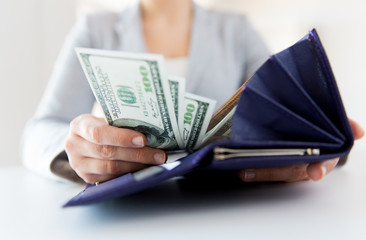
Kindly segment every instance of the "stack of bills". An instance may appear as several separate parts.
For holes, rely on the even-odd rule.
[[[125,52],[100,50],[95,49],[77,48],[76,52],[93,92],[103,111],[106,119],[110,125],[136,130],[146,135],[147,141],[147,146],[169,150],[194,150],[211,141],[215,140],[219,137],[226,136],[230,133],[232,116],[235,111],[235,107],[241,88],[231,100],[217,111],[213,117],[216,101],[211,99],[185,92],[185,79],[181,77],[168,76],[165,69],[163,56],[155,54],[129,53]]]

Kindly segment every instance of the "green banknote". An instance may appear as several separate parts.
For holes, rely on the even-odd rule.
[[[169,86],[175,113],[179,129],[180,128],[181,128],[180,124],[179,124],[183,117],[184,102],[185,88],[185,82],[186,82],[185,78],[177,76],[173,76],[169,75],[168,78]]]
[[[216,101],[211,99],[188,93],[185,93],[183,117],[182,121],[179,122],[181,131],[181,135],[186,149],[193,150],[199,148],[204,139],[209,122],[214,112]]]
[[[140,54],[92,49],[78,48],[76,51],[84,71],[95,96],[100,105],[109,124],[114,126],[128,128],[144,133],[147,138],[147,145],[153,147],[169,150],[184,149],[184,144],[181,138],[171,94],[169,84],[164,67],[164,59],[161,55],[147,54]]]
[[[231,132],[233,117],[236,110],[236,106],[234,106],[225,117],[223,117],[221,121],[210,130],[211,131],[206,132],[205,136],[200,146],[204,146],[216,141],[218,141],[227,138],[231,136]]]

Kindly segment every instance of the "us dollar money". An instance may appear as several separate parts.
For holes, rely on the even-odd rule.
[[[216,102],[217,101],[207,98],[188,93],[186,92],[184,102],[183,120],[181,123],[181,128],[183,141],[187,150],[193,150],[198,148],[202,142],[205,136],[207,129],[209,123],[215,108]]]
[[[184,101],[185,89],[185,84],[186,80],[182,77],[169,75],[168,78],[169,86],[175,113],[179,129],[181,129],[181,125],[179,124],[182,120],[183,114]]]
[[[235,107],[230,110],[230,111],[219,123],[206,133],[204,138],[201,144],[201,147],[205,146],[211,143],[227,138],[231,137],[231,133],[233,117],[236,109],[236,105]]]
[[[208,127],[207,132],[209,132],[216,126],[225,118],[228,116],[226,115],[233,115],[233,109],[236,108],[238,102],[241,94],[243,90],[248,82],[248,80],[241,85],[241,86],[232,96],[231,98],[227,100],[225,104],[220,107],[214,114],[210,122]]]
[[[163,56],[154,54],[140,54],[92,49],[81,48],[77,48],[76,52],[95,96],[100,105],[109,124],[114,126],[128,128],[144,133],[147,139],[147,145],[153,147],[168,150],[175,150],[184,148],[184,144],[181,138],[170,92],[168,80],[164,68],[164,60]]]

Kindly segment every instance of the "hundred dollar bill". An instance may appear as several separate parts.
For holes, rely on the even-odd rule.
[[[121,52],[80,48],[77,48],[76,51],[84,71],[95,96],[102,108],[107,120],[110,125],[132,129],[144,133],[147,138],[147,144],[148,146],[170,150],[182,149],[184,145],[180,135],[171,96],[168,82],[164,67],[164,60],[163,56],[154,54],[137,54]]]
[[[231,132],[233,117],[236,109],[236,105],[235,107],[231,109],[229,113],[215,126],[209,131],[206,134],[204,138],[200,147],[202,147],[216,141],[231,137]]]
[[[219,108],[214,114],[209,124],[207,131],[208,132],[210,131],[222,121],[228,114],[232,113],[232,109],[236,107],[239,100],[240,96],[248,81],[245,82],[245,83],[241,85],[241,86],[226,103]]]
[[[207,98],[188,93],[185,94],[183,120],[181,129],[182,133],[181,135],[186,149],[193,150],[199,147],[205,136],[206,131],[211,118],[215,108],[216,102],[217,101]]]
[[[185,84],[186,80],[182,77],[174,76],[169,75],[168,78],[169,86],[175,113],[179,129],[182,127],[180,123],[182,122],[183,115],[184,101],[185,89],[186,85]]]

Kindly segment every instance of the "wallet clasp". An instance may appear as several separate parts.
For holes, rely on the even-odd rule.
[[[225,160],[233,158],[242,157],[252,157],[275,156],[294,156],[299,155],[297,156],[312,155],[320,155],[320,150],[317,148],[294,149],[288,148],[290,149],[234,149],[218,147],[214,147],[214,159],[217,160]]]

